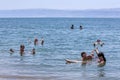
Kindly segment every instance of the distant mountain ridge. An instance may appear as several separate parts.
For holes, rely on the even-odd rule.
[[[114,8],[112,9],[95,9],[81,10],[62,10],[48,9],[28,9],[14,10],[0,10],[0,17],[84,17],[97,18],[95,17],[102,18],[100,17],[105,18],[120,18],[120,8]]]

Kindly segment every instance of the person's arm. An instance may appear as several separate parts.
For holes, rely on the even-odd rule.
[[[105,61],[102,61],[98,63],[98,66],[101,67],[105,65]]]
[[[93,49],[90,55],[93,57],[94,57],[94,51]]]
[[[92,58],[90,59],[94,58],[94,54],[95,50],[92,50],[89,56],[87,56]]]
[[[99,53],[98,48],[97,48],[94,50],[98,56]]]

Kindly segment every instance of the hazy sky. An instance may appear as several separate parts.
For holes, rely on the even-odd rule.
[[[74,10],[75,9],[80,9],[78,10],[83,9],[94,9],[109,8],[120,8],[120,0],[0,0],[0,10],[13,9],[37,9],[35,8],[39,9],[43,8],[48,9],[70,9]]]

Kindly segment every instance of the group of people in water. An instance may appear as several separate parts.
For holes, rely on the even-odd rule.
[[[20,56],[23,56],[25,52],[25,45],[23,44],[20,45],[20,51],[19,49]],[[34,46],[37,46],[39,43],[39,41],[36,37],[34,40]],[[40,43],[43,47],[44,44],[44,41],[43,36],[40,41]],[[31,52],[31,54],[35,55],[36,52],[34,47]],[[9,50],[11,54],[15,52],[12,48]]]
[[[82,64],[86,64],[90,61],[94,59],[95,57],[94,53],[98,54],[97,55],[98,61],[97,61],[99,66],[101,66],[105,65],[106,61],[106,59],[103,52],[99,52],[98,47],[96,49],[92,50],[91,54],[89,55],[88,56],[86,52],[81,52],[81,54],[82,60],[81,58]],[[101,40],[98,39],[98,40],[93,43],[94,48],[95,47],[98,46],[98,45],[102,47],[104,44]],[[20,48],[19,52],[20,50],[20,55],[23,56],[25,52],[25,48],[24,44],[22,44],[21,43]],[[66,59],[66,61],[65,59],[66,63],[77,63],[80,61],[78,60],[72,60]],[[34,46],[37,46],[39,43],[39,41],[36,37],[34,40]],[[44,44],[44,41],[43,36],[40,41],[40,43],[43,47]],[[31,53],[34,55],[36,52],[35,53],[35,48],[33,48]],[[8,51],[10,51],[10,53],[14,53],[14,50],[12,48]],[[72,23],[71,29],[74,29],[74,25]],[[84,29],[82,28],[84,27],[80,26],[80,30]]]
[[[98,61],[97,59],[98,65],[98,66],[102,66],[105,65],[106,61],[106,59],[103,52],[99,52],[98,49],[99,48],[97,48],[93,50],[90,55],[89,54],[88,56],[86,52],[82,52],[81,54],[82,60],[82,64],[86,64],[89,60],[90,61],[95,58],[94,53],[94,51],[97,55]]]
[[[38,45],[38,39],[36,37],[34,40],[34,44],[35,46]],[[43,36],[40,41],[40,43],[43,47],[44,41]]]
[[[82,56],[81,62],[83,65],[89,63],[87,62],[91,61],[96,58],[94,53],[98,54],[97,55],[97,58],[98,66],[104,66],[106,62],[106,59],[103,52],[99,52],[98,48],[98,46],[101,46],[102,47],[104,43],[100,40],[96,40],[98,41],[94,42],[93,46],[96,47],[97,46],[97,48],[96,48],[93,50],[92,51],[90,55],[86,55],[88,54],[85,52],[81,52],[81,58]],[[65,60],[67,64],[70,63],[77,63],[80,61],[78,60],[73,60],[67,59]]]
[[[74,25],[72,24],[70,28],[73,29],[74,29]],[[80,30],[84,29],[83,28],[80,24]]]
[[[97,46],[99,45],[100,46],[102,47],[105,44],[100,39],[96,40],[93,44],[94,48],[96,48],[96,49],[93,50],[90,55],[87,55],[87,53],[86,52],[81,52],[81,56],[82,58],[81,61],[78,60],[70,60],[70,59],[67,59],[65,60],[68,65],[68,63],[77,63],[82,61],[82,64],[87,64],[87,62],[93,60],[96,57],[94,56],[94,51],[97,54],[97,58],[98,58],[98,65],[101,66],[105,65],[106,62],[106,59],[103,52],[99,52],[98,47]],[[74,25],[72,24],[71,27],[69,28],[74,29]],[[84,28],[80,25],[80,30],[82,30]],[[97,48],[96,47],[97,47]]]

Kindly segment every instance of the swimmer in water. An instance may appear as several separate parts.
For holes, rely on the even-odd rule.
[[[35,48],[32,49],[32,54],[35,55],[36,51],[35,53]]]
[[[38,43],[38,39],[36,37],[34,40],[34,45],[36,46]]]
[[[72,23],[71,29],[74,29],[74,25]]]
[[[93,43],[93,46],[96,47],[98,45],[102,46],[101,47],[105,44],[100,40],[98,39],[97,41]]]
[[[98,66],[102,67],[103,66],[106,64],[106,59],[103,52],[99,52],[98,49],[99,48],[95,49],[95,51],[98,57]]]
[[[80,24],[80,30],[84,29],[83,28]]]
[[[25,47],[22,43],[22,45],[20,45],[20,55],[23,56]]]
[[[91,61],[94,57],[94,51],[92,51],[90,55],[86,55],[88,54],[86,52],[82,52],[81,54],[82,60],[82,64],[86,64],[88,62],[86,61]]]
[[[41,40],[41,44],[43,47],[44,43],[44,40],[42,36]]]
[[[82,52],[81,55],[82,59],[80,60],[82,60],[82,64],[86,64],[87,62],[92,60],[94,57],[94,50],[93,50],[90,55],[86,55],[88,54],[86,52]],[[70,60],[66,59],[65,62],[66,60],[66,64],[71,63],[76,63],[80,61],[76,60]]]
[[[15,52],[14,51],[12,48],[9,50],[11,55]]]

